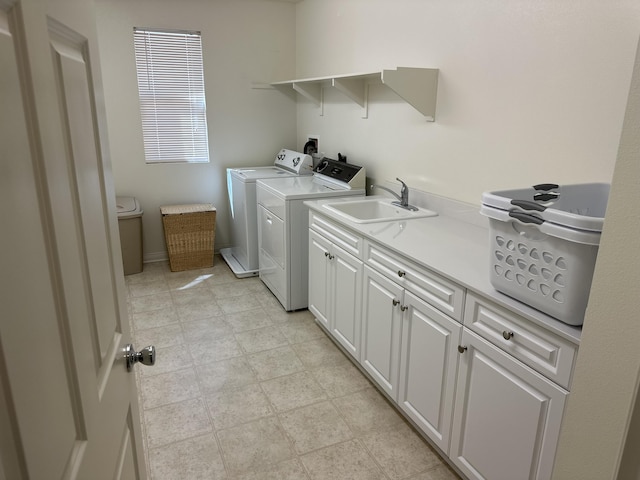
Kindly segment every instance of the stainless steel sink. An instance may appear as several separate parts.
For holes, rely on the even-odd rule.
[[[335,202],[323,204],[325,208],[355,223],[369,223],[380,222],[437,216],[436,212],[426,209],[420,208],[416,211],[408,210],[392,204],[391,200],[377,199],[371,199],[369,200],[362,200]]]

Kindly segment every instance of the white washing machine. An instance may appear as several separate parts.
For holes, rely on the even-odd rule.
[[[231,217],[231,247],[221,249],[220,254],[238,278],[257,276],[259,271],[257,223],[256,182],[259,179],[293,177],[313,174],[313,162],[312,157],[292,150],[282,149],[276,156],[273,166],[238,168],[227,168],[227,183]]]
[[[365,195],[365,168],[325,158],[318,163],[313,176],[271,179],[261,179],[257,181],[259,265],[259,276],[287,311],[308,308],[308,207],[303,203],[307,200],[323,198]]]

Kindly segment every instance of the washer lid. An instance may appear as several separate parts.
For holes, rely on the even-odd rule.
[[[267,178],[276,178],[296,175],[294,173],[275,166],[268,166],[266,167],[247,167],[230,169],[231,174],[245,182],[255,182],[256,179]]]

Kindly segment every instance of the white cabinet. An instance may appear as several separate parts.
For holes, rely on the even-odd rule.
[[[397,395],[401,339],[401,331],[402,305],[404,289],[368,266],[364,267],[364,280],[361,363],[363,367],[377,383],[393,400],[397,402]]]
[[[349,351],[378,386],[431,441],[470,479],[503,480],[547,480],[551,478],[562,417],[577,353],[577,344],[506,308],[463,288],[449,279],[378,243],[365,238],[316,212],[310,211],[310,309],[335,339]]]
[[[311,230],[309,234],[309,304],[308,309],[325,328],[329,330],[329,311],[330,266],[328,259],[331,243],[322,236]]]
[[[537,325],[514,313],[472,293],[468,293],[466,300],[464,325],[479,335],[565,389],[569,389],[574,364],[578,349],[575,344]]]
[[[439,310],[456,320],[462,322],[465,292],[462,287],[394,252],[375,243],[367,241],[365,245],[365,263],[400,285],[412,291]]]
[[[465,328],[462,337],[451,446],[449,456],[465,475],[472,479],[509,480],[550,479],[564,407],[568,392],[553,383],[482,338]]]
[[[458,357],[457,347],[460,341],[462,325],[442,313],[409,291],[405,291],[403,305],[406,309],[403,317],[399,383],[397,403],[400,407],[431,439],[443,452],[448,453],[452,418]]]
[[[309,235],[309,309],[332,335],[355,359],[359,361],[360,351],[361,302],[363,265],[362,261],[312,229]],[[330,231],[326,226],[320,230],[326,235],[331,237],[338,243],[345,238],[356,239],[352,234],[333,225]],[[318,224],[316,220],[316,229]]]
[[[364,281],[361,364],[379,385],[445,454],[449,445],[455,386],[455,379],[458,356],[456,349],[460,340],[461,325],[412,292],[366,265],[364,276]]]
[[[361,305],[363,264],[360,260],[356,259],[339,248],[334,246],[329,255],[330,271],[330,289],[333,321],[331,325],[332,334],[355,359],[359,360],[361,318]]]

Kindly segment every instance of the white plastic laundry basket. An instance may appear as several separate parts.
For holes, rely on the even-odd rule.
[[[582,190],[578,184],[562,188],[556,185],[544,192],[544,200],[533,200],[533,195],[540,195],[539,191],[534,189],[514,190],[484,194],[481,213],[490,218],[490,280],[494,288],[565,323],[576,326],[582,325],[587,304],[599,244],[609,187],[602,184],[586,184]],[[603,217],[583,215],[555,208],[557,204],[568,209],[592,213]],[[582,199],[582,204],[575,200],[576,195]],[[504,193],[516,198],[505,199]],[[598,185],[597,192],[593,189],[593,185]],[[585,190],[591,191],[592,195],[585,194]],[[574,228],[577,224],[585,229]]]

